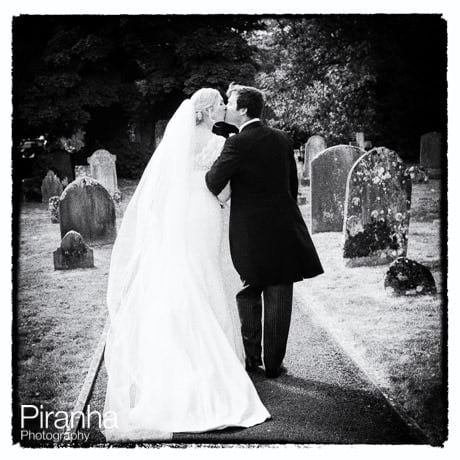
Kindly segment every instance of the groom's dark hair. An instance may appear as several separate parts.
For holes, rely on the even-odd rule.
[[[253,87],[234,84],[233,81],[229,86],[226,94],[228,98],[235,91],[237,95],[237,109],[246,108],[248,117],[253,118],[260,118],[262,115],[264,107],[264,96],[262,92],[258,89]]]

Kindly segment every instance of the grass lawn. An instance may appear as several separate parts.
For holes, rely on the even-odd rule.
[[[388,266],[345,268],[342,257],[342,233],[323,233],[312,235],[326,272],[319,277],[300,284],[298,288],[308,307],[336,338],[341,345],[382,389],[392,398],[402,405],[405,410],[428,434],[433,442],[438,443],[444,439],[445,410],[442,389],[442,323],[443,313],[441,292],[443,288],[440,253],[439,181],[414,186],[412,216],[409,233],[408,257],[426,265],[431,269],[438,291],[437,295],[393,297],[385,293],[383,282]]]
[[[44,410],[71,410],[80,390],[107,317],[105,295],[112,245],[94,246],[95,268],[65,271],[54,271],[52,252],[60,245],[59,225],[51,223],[46,204],[26,203],[21,206],[20,221],[18,279],[18,294],[16,307],[18,356],[16,360],[18,403],[43,405]],[[305,295],[339,335],[345,347],[366,366],[368,371],[380,385],[393,395],[419,423],[435,437],[442,437],[441,401],[439,397],[441,381],[440,353],[441,339],[441,295],[412,298],[387,297],[383,290],[383,276],[387,267],[344,268],[341,259],[341,236],[338,232],[313,235],[326,270],[326,274],[305,283]],[[437,197],[439,182],[414,186],[413,217],[410,229],[409,256],[431,267],[440,292],[442,287],[439,254],[439,217]],[[117,226],[136,186],[133,181],[120,181],[119,185],[124,197],[117,209]]]
[[[17,327],[16,343],[18,347],[17,366],[17,388],[19,404],[43,405],[44,410],[71,410],[80,390],[107,317],[105,297],[112,245],[94,246],[94,269],[54,270],[53,253],[61,243],[59,224],[51,223],[47,205],[39,203],[25,203],[21,205],[18,272],[18,292],[16,309]],[[121,204],[115,210],[120,218],[135,188],[135,183],[122,181],[120,185],[125,195]],[[118,217],[117,226],[122,221]]]

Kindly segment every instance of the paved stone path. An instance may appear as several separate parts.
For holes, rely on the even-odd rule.
[[[169,442],[178,443],[337,443],[426,443],[417,433],[413,432],[387,403],[381,394],[366,378],[362,373],[337,347],[334,341],[305,313],[307,309],[300,297],[294,295],[294,307],[285,365],[289,372],[275,380],[267,380],[263,374],[250,374],[262,400],[271,414],[272,419],[260,425],[246,429],[233,429],[201,434],[174,434]],[[106,375],[103,363],[90,400],[91,410],[103,410]],[[224,272],[229,303],[234,301],[234,295],[240,285],[227,254]],[[91,442],[105,442],[100,432],[93,430],[89,432]]]

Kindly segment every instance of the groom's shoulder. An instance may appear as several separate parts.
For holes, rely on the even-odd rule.
[[[293,145],[293,141],[291,137],[287,132],[280,129],[275,128],[266,126],[268,127],[265,127],[272,132],[271,133],[275,136],[284,140],[288,143]]]

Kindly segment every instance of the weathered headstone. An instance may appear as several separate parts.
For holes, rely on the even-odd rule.
[[[436,285],[433,277],[429,269],[423,265],[413,260],[403,257],[394,261],[389,267],[384,279],[384,288],[389,294],[396,295],[423,295],[436,293]]]
[[[59,209],[60,197],[58,196],[53,196],[49,198],[48,209],[50,213],[52,223],[59,223],[60,218],[59,215]]]
[[[93,250],[87,246],[81,235],[77,232],[71,230],[65,234],[61,242],[61,246],[53,253],[54,265],[55,270],[83,268],[94,268],[94,263]]]
[[[360,148],[364,150],[365,146],[365,136],[363,132],[357,132],[355,133],[356,141],[356,145]]]
[[[407,240],[409,227],[412,183],[406,166],[395,152],[383,147],[379,147],[371,150],[361,157],[354,165],[350,172],[347,183],[344,223],[344,258],[347,266],[375,265],[384,264],[407,254]]]
[[[116,237],[116,224],[115,205],[107,190],[98,182],[94,179],[89,177],[80,177],[67,186],[61,196],[59,209],[60,215],[60,229],[62,238],[69,230],[74,230],[81,234],[84,239],[89,243],[97,242],[104,243],[113,243]]]
[[[441,174],[442,162],[442,135],[438,132],[430,132],[421,136],[420,145],[420,166],[426,169],[430,178],[439,178]]]
[[[304,179],[310,179],[310,173],[311,163],[316,156],[321,152],[327,148],[326,143],[323,137],[319,135],[314,135],[310,137],[305,145],[304,165],[303,174]]]
[[[86,176],[90,177],[91,175],[90,166],[88,165],[76,165],[75,168],[75,179],[76,179],[80,177]]]
[[[168,120],[159,120],[155,125],[155,149],[159,145],[163,137],[166,127],[168,123]]]
[[[42,198],[42,202],[48,203],[50,197],[59,195],[63,192],[63,187],[60,180],[52,170],[49,170],[46,175],[42,182],[41,189]]]
[[[94,152],[87,160],[90,167],[90,176],[95,179],[108,190],[111,197],[117,192],[119,192],[118,188],[116,170],[115,162],[117,157],[106,150],[100,149]]]
[[[357,159],[366,152],[356,147],[347,145],[339,145],[325,149],[318,154],[311,163],[310,194],[311,220],[311,229],[312,233],[326,232],[341,232],[343,228],[344,208],[347,180],[349,172]]]

